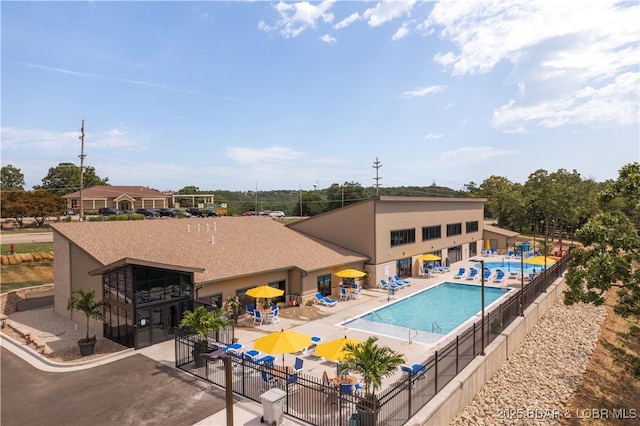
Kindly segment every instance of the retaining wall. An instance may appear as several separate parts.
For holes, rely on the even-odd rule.
[[[449,424],[466,406],[470,404],[475,396],[509,358],[526,336],[534,327],[538,321],[564,292],[567,288],[564,279],[559,278],[525,310],[524,317],[516,318],[485,350],[485,356],[478,356],[409,421],[406,425],[440,425]]]
[[[23,288],[0,294],[0,300],[1,314],[8,315],[18,311],[22,311],[50,306],[53,306],[54,283],[43,285]]]

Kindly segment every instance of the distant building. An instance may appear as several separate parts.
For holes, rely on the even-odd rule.
[[[135,210],[139,208],[149,208],[156,209],[169,207],[169,197],[161,192],[156,190],[141,186],[96,186],[82,190],[83,211],[88,213],[97,212],[99,208],[108,207],[123,210]],[[68,209],[80,210],[80,191],[62,196],[67,202]]]

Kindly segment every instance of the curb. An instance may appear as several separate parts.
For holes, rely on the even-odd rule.
[[[112,362],[135,354],[135,349],[129,348],[119,352],[111,354],[95,359],[81,362],[67,363],[63,363],[50,360],[34,350],[11,337],[1,332],[0,337],[1,346],[5,348],[37,368],[44,371],[72,371],[86,369]]]

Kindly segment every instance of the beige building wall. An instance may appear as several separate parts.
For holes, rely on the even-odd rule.
[[[482,240],[483,230],[484,203],[487,199],[473,198],[414,197],[389,197],[384,196],[368,200],[288,225],[293,229],[334,243],[372,258],[365,266],[365,270],[370,274],[369,285],[374,286],[381,280],[398,273],[396,265],[397,260],[411,258],[412,275],[419,275],[419,263],[416,257],[424,253],[440,251],[444,260],[448,254],[448,248],[461,246],[463,259],[469,258],[469,245]],[[415,229],[415,242],[391,247],[391,231]],[[422,241],[422,228],[441,225],[441,239]],[[461,223],[462,233],[458,235],[447,237],[447,224]],[[477,222],[478,230],[470,233],[466,232],[466,222]]]

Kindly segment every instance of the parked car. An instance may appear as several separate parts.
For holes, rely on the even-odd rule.
[[[243,213],[242,212],[242,216],[257,216],[258,214],[258,212],[254,211],[248,211]]]
[[[98,214],[107,216],[110,215],[117,215],[123,213],[119,210],[114,208],[108,208],[104,207],[106,208],[101,208],[98,210]]]
[[[273,211],[269,213],[269,217],[276,218],[280,218],[285,217],[285,216],[284,212],[280,211]]]
[[[142,214],[146,217],[158,217],[159,215],[160,214],[156,211],[152,209],[148,208],[139,208],[136,210],[136,214]]]
[[[194,207],[186,209],[186,212],[192,215],[192,216],[199,217],[201,216],[201,211],[197,208]]]
[[[158,211],[159,216],[162,217],[176,217],[178,213],[175,210],[167,208],[160,208]]]
[[[201,212],[201,216],[204,217],[217,217],[221,215],[216,212],[217,211],[209,210],[202,210]]]
[[[192,217],[192,214],[187,211],[177,209],[173,211],[175,211],[177,216],[181,216],[182,215],[184,217]]]

